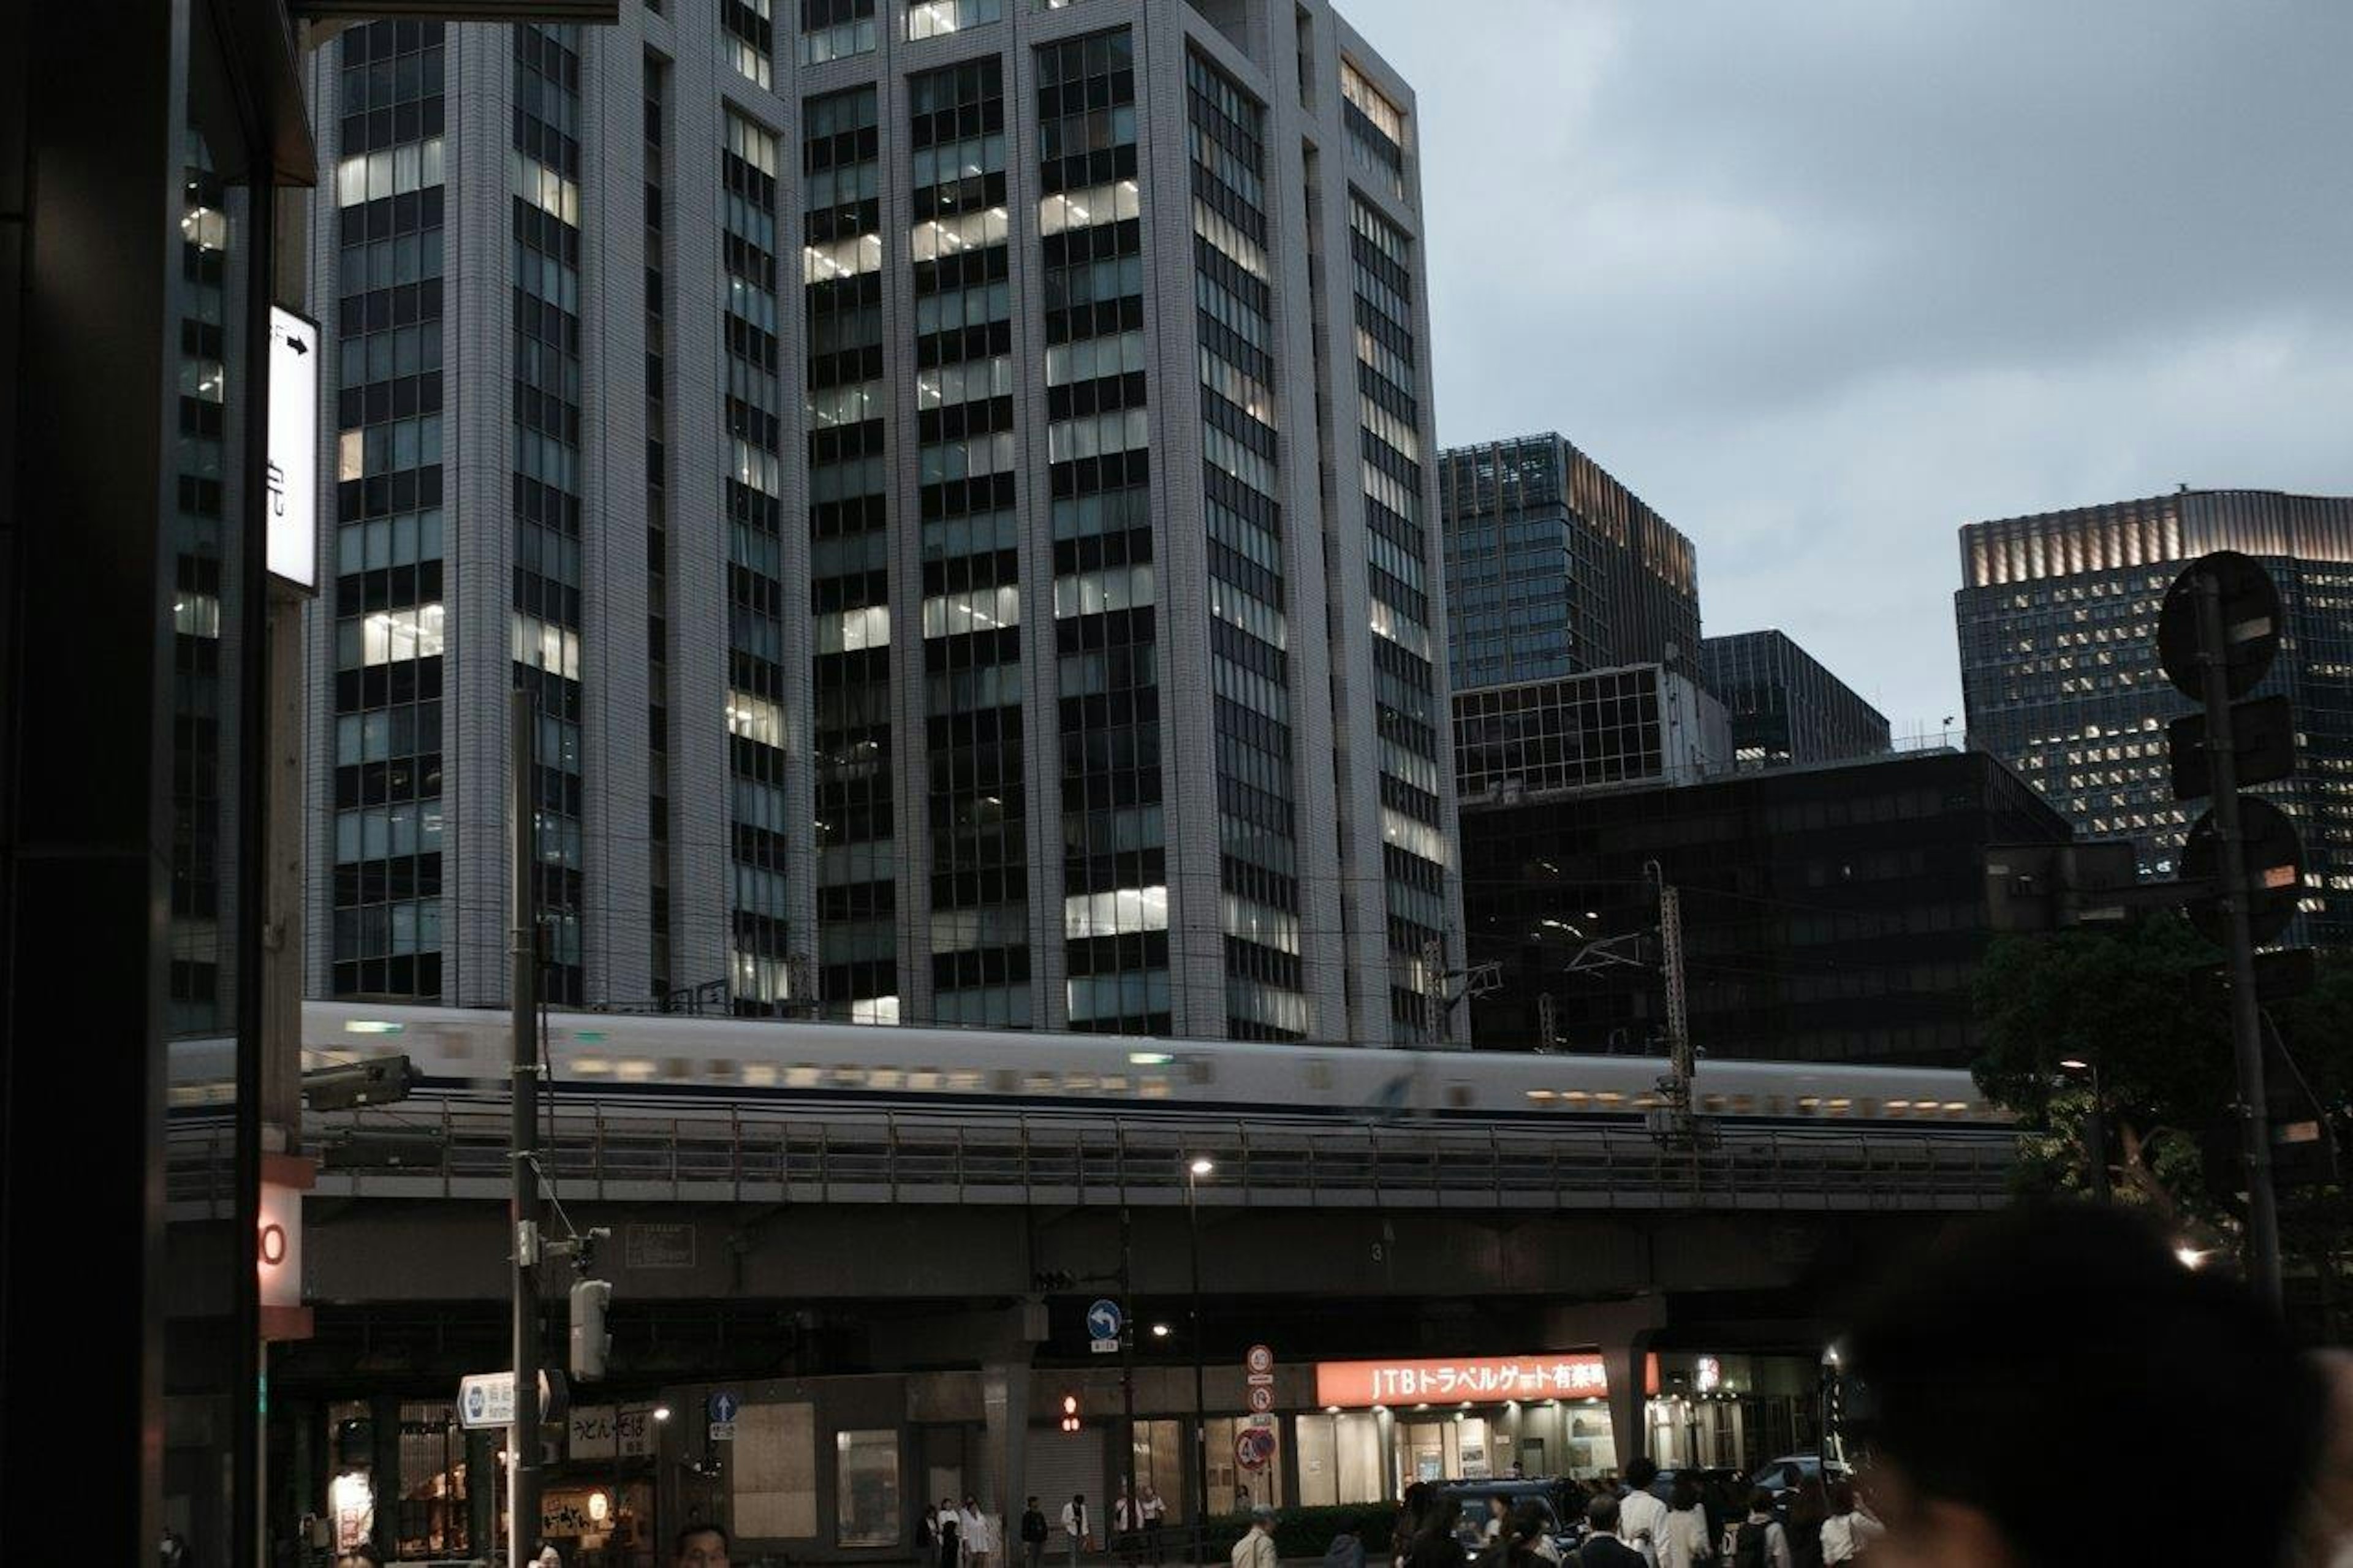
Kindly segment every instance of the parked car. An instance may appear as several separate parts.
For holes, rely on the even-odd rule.
[[[1521,1479],[1463,1480],[1443,1484],[1439,1494],[1461,1499],[1461,1520],[1458,1533],[1467,1551],[1475,1554],[1484,1545],[1486,1527],[1491,1515],[1490,1499],[1502,1498],[1507,1512],[1527,1500],[1536,1501],[1546,1514],[1548,1531],[1566,1553],[1582,1539],[1585,1490],[1571,1480],[1539,1479]]]
[[[1761,1468],[1752,1479],[1751,1485],[1772,1491],[1778,1505],[1785,1504],[1788,1498],[1806,1478],[1819,1478],[1827,1480],[1848,1475],[1847,1467],[1836,1461],[1826,1463],[1819,1453],[1806,1452],[1784,1456]]]

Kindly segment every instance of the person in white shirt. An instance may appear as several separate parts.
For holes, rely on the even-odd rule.
[[[1143,1548],[1145,1561],[1154,1568],[1160,1568],[1165,1560],[1163,1534],[1166,1505],[1148,1480],[1140,1487],[1139,1506],[1144,1534]]]
[[[1709,1538],[1707,1520],[1699,1486],[1689,1471],[1679,1475],[1673,1484],[1664,1523],[1660,1531],[1658,1542],[1660,1568],[1692,1568],[1714,1556],[1714,1546]]]
[[[1086,1503],[1083,1494],[1075,1494],[1071,1501],[1061,1509],[1061,1524],[1066,1535],[1071,1568],[1079,1568],[1089,1528]]]
[[[1252,1510],[1252,1521],[1250,1531],[1236,1543],[1230,1554],[1231,1568],[1280,1568],[1280,1553],[1271,1535],[1275,1512],[1271,1508],[1261,1505]]]
[[[1824,1563],[1850,1563],[1857,1558],[1871,1541],[1885,1532],[1875,1518],[1858,1507],[1852,1483],[1841,1479],[1831,1483],[1828,1494],[1830,1510],[1820,1531]]]
[[[1664,1533],[1668,1507],[1649,1490],[1658,1475],[1658,1465],[1647,1456],[1638,1456],[1627,1466],[1625,1476],[1628,1491],[1620,1500],[1620,1538],[1640,1553],[1649,1568],[1656,1568],[1660,1562],[1659,1546]]]
[[[964,1544],[965,1563],[971,1568],[987,1568],[987,1560],[995,1548],[994,1533],[989,1520],[980,1510],[975,1497],[966,1496],[957,1514],[961,1539]]]

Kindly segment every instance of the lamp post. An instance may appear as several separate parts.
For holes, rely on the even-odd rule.
[[[2099,1074],[2097,1055],[2063,1058],[2058,1065],[2063,1070],[2088,1074],[2093,1103],[2086,1126],[2085,1141],[2089,1147],[2092,1189],[2094,1201],[2104,1205],[2112,1201],[2107,1155],[2107,1135],[2105,1100]]]
[[[1197,1198],[1198,1180],[1215,1171],[1214,1163],[1203,1155],[1190,1158],[1187,1170],[1187,1208],[1190,1257],[1190,1317],[1195,1390],[1194,1426],[1195,1453],[1192,1521],[1192,1560],[1197,1563],[1204,1563],[1208,1500],[1205,1372],[1201,1310],[1200,1251]]]

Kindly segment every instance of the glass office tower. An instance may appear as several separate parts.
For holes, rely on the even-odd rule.
[[[506,994],[506,692],[527,684],[541,711],[533,795],[553,997],[565,1004],[893,1022],[1380,1041],[1421,1032],[1430,968],[1460,963],[1441,580],[1413,97],[1397,74],[1324,4],[1118,0],[662,0],[603,28],[411,26],[352,29],[322,54],[314,85],[334,190],[313,232],[339,399],[330,584],[313,626],[316,853],[312,982],[321,994],[493,1004]]]

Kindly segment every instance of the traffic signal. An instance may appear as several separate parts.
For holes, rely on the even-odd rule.
[[[1039,1270],[1032,1273],[1032,1289],[1039,1292],[1071,1290],[1077,1282],[1076,1275],[1067,1270]]]
[[[1081,1430],[1082,1423],[1079,1412],[1079,1400],[1076,1394],[1071,1393],[1062,1395],[1060,1428],[1064,1433],[1075,1433]]]
[[[572,1378],[585,1382],[599,1381],[606,1375],[611,1343],[607,1320],[612,1288],[608,1281],[583,1279],[573,1285],[570,1294],[569,1341],[569,1366]]]

